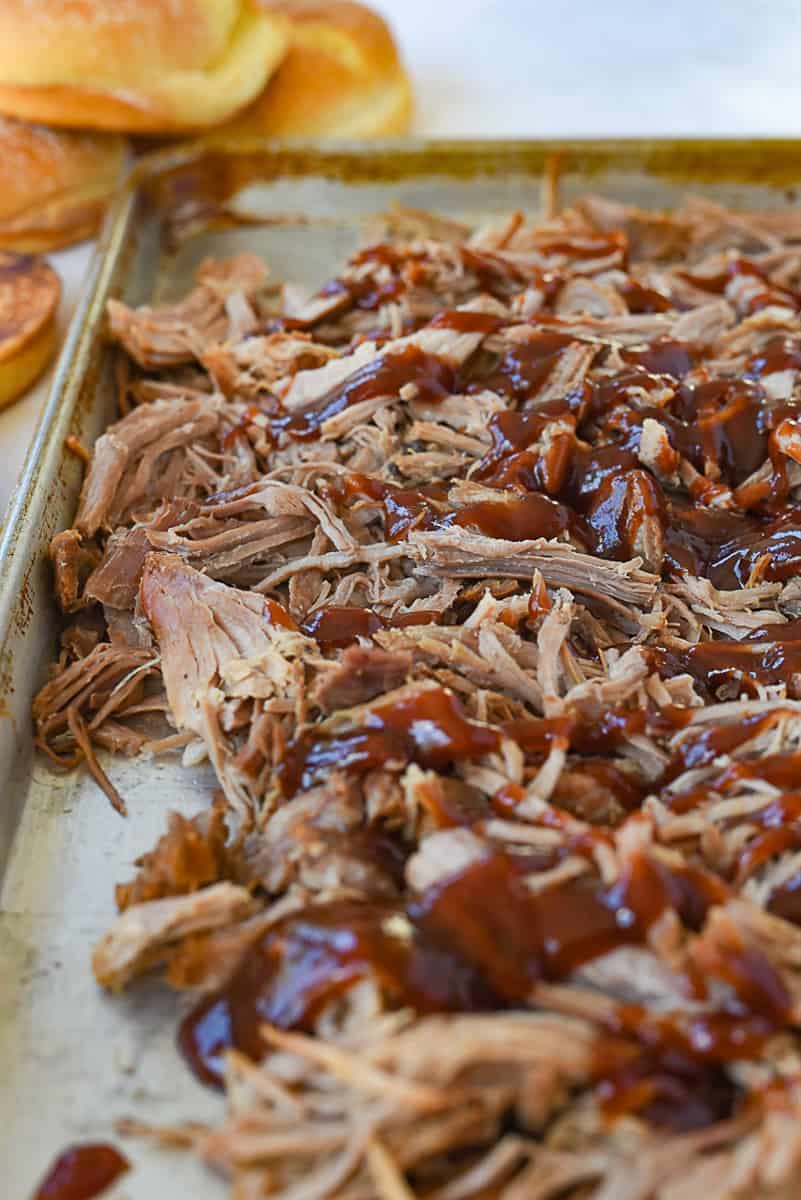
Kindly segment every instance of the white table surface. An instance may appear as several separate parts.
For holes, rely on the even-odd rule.
[[[727,135],[792,135],[801,133],[801,4],[798,0],[677,0],[665,5],[654,0],[575,0],[567,4],[542,0],[372,0],[392,24],[415,82],[417,101],[415,132],[434,136]],[[22,463],[49,384],[49,375],[27,396],[0,414],[0,441],[5,469],[0,473],[0,514],[4,511]],[[65,286],[60,319],[65,326],[74,308],[92,248],[84,246],[51,256]]]

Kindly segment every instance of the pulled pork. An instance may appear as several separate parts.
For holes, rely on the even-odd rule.
[[[94,750],[182,749],[188,761],[209,757],[222,789],[210,810],[191,820],[173,813],[166,834],[117,893],[120,914],[93,955],[97,980],[115,991],[155,968],[197,1000],[178,1036],[190,1068],[229,1096],[219,1127],[130,1128],[192,1147],[244,1197],[380,1200],[672,1200],[794,1194],[801,1177],[801,363],[801,222],[795,213],[734,213],[696,198],[660,215],[590,195],[548,222],[511,217],[476,230],[414,212],[393,214],[385,239],[362,250],[315,296],[285,287],[281,312],[263,290],[265,270],[250,257],[203,267],[195,291],[168,309],[110,307],[111,335],[131,358],[123,415],[96,444],[74,527],[53,539],[57,597],[70,618],[58,664],[34,706],[39,744],[64,767],[84,758],[119,809],[124,808]]]

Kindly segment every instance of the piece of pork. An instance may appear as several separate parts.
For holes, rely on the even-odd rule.
[[[49,552],[53,565],[56,595],[61,608],[66,612],[75,612],[85,606],[85,583],[95,569],[101,554],[95,545],[86,544],[80,532],[74,529],[67,529],[54,536],[50,545]]]
[[[641,607],[650,607],[655,598],[659,577],[640,569],[640,561],[618,562],[602,559],[574,550],[569,544],[538,539],[523,541],[506,541],[481,535],[462,528],[411,532],[408,539],[409,551],[419,573],[436,577],[479,578],[486,576],[505,578],[531,578],[538,569],[548,585],[565,587],[581,594],[607,596],[615,600]]]
[[[458,330],[432,326],[426,327],[414,334],[387,342],[379,350],[373,342],[365,342],[350,355],[334,360],[315,370],[299,372],[292,376],[285,388],[276,386],[285,409],[292,412],[304,410],[323,398],[333,389],[344,384],[349,377],[380,355],[385,357],[401,353],[409,347],[414,347],[424,353],[437,356],[455,366],[460,365],[476,350],[486,336],[486,332],[462,332]],[[503,308],[489,297],[479,297],[461,307],[458,311],[496,315],[503,312]]]
[[[242,811],[249,811],[253,798],[248,790],[247,778],[238,771],[234,762],[236,747],[221,726],[226,701],[259,701],[278,698],[289,712],[305,697],[304,662],[318,653],[316,643],[285,624],[275,624],[268,602],[259,595],[230,588],[193,570],[175,556],[153,553],[146,560],[140,588],[141,609],[151,627],[161,655],[161,666],[172,716],[178,729],[197,733],[204,741],[210,758],[228,798]]]
[[[258,318],[251,304],[264,285],[267,273],[263,259],[246,252],[224,262],[205,261],[198,270],[196,287],[185,299],[175,304],[153,308],[147,305],[134,309],[116,299],[108,302],[109,332],[143,368],[174,367],[202,357],[210,342],[220,342],[235,333],[240,337],[257,326]]]
[[[101,528],[110,529],[122,523],[134,506],[147,510],[161,500],[190,495],[198,490],[191,474],[187,478],[183,470],[187,452],[218,432],[223,406],[222,397],[205,396],[200,398],[182,401],[157,401],[137,408],[107,430],[97,441],[81,494],[75,526],[82,535],[91,536]]]
[[[322,711],[327,713],[361,704],[398,687],[405,681],[412,664],[412,655],[402,651],[386,651],[374,646],[354,645],[344,650],[336,666],[319,677],[312,691],[312,698]]]
[[[91,959],[96,979],[103,986],[112,990],[121,990],[135,976],[147,971],[169,957],[170,949],[186,937],[231,925],[254,914],[259,907],[246,889],[224,881],[183,896],[176,896],[134,904],[126,909],[96,947]]]
[[[166,530],[187,520],[196,507],[189,501],[168,501],[161,505],[149,520],[138,523],[130,529],[117,529],[109,536],[101,561],[97,564],[86,582],[84,595],[112,609],[131,610],[135,603],[145,559],[151,548],[149,532]]]

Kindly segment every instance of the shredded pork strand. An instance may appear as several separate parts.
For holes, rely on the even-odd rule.
[[[317,293],[266,289],[267,267],[251,255],[202,266],[191,294],[164,308],[109,305],[109,331],[119,353],[120,415],[93,447],[75,522],[51,543],[57,599],[66,615],[59,658],[33,706],[38,744],[61,769],[84,763],[123,816],[110,752],[181,751],[187,764],[209,759],[221,789],[201,816],[170,815],[165,834],[116,893],[120,913],[93,953],[97,981],[114,992],[153,972],[196,999],[179,1040],[195,1072],[226,1087],[227,1108],[214,1127],[154,1128],[146,1112],[127,1115],[123,1129],[191,1149],[229,1183],[234,1200],[682,1200],[796,1196],[801,1181],[801,222],[796,211],[732,212],[697,196],[662,214],[592,195],[559,213],[554,191],[546,220],[516,212],[477,228],[403,209]]]

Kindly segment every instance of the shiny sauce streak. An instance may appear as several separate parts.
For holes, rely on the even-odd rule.
[[[642,367],[649,373],[656,375],[667,375],[680,380],[692,370],[698,357],[698,351],[687,343],[667,338],[659,338],[646,345],[620,349],[621,358],[626,362]]]
[[[347,279],[335,278],[328,282],[317,294],[318,298],[341,298],[343,305],[350,304],[357,308],[370,311],[398,297],[405,290],[406,282],[404,277],[413,274],[421,256],[407,247],[402,253],[390,243],[378,243],[368,247],[354,256],[353,263],[355,268],[367,266],[382,268],[380,281],[376,280],[374,269],[365,273],[354,271]]]
[[[681,272],[681,276],[689,283],[700,290],[719,295],[729,295],[732,284],[738,279],[747,279],[753,285],[746,294],[746,299],[738,305],[743,314],[755,313],[766,307],[776,305],[797,309],[801,308],[801,297],[794,291],[780,287],[769,280],[763,270],[753,261],[740,256],[732,258],[723,271],[712,275]]]
[[[746,374],[749,379],[758,379],[770,374],[787,370],[801,370],[801,341],[785,336],[774,336],[768,340],[763,348],[748,360]]]
[[[777,709],[767,713],[749,714],[727,725],[701,724],[694,728],[690,727],[679,743],[660,780],[660,784],[664,786],[688,770],[707,766],[717,758],[730,753],[749,741],[765,733],[787,717],[787,710]]]
[[[371,609],[357,606],[324,606],[315,611],[302,627],[302,632],[316,640],[323,650],[334,650],[352,645],[359,637],[370,637],[379,630],[389,628],[400,628],[437,622],[439,614],[432,610],[420,610],[385,618]]]
[[[113,1184],[116,1180],[130,1169],[129,1161],[112,1146],[104,1143],[87,1143],[73,1145],[60,1154],[48,1171],[34,1195],[33,1200],[93,1200]]]
[[[486,500],[465,505],[438,523],[444,527],[455,525],[476,531],[488,537],[516,541],[540,538],[552,539],[558,537],[570,528],[574,523],[572,514],[565,506],[539,493],[533,492],[523,496],[512,494],[509,498],[496,501]]]
[[[504,258],[487,251],[481,251],[464,245],[460,250],[460,254],[464,268],[472,273],[482,291],[501,298],[514,291],[519,291],[528,284],[541,288],[548,298],[553,298],[561,285],[561,278],[554,273],[546,272],[535,266],[523,266],[508,258]]]
[[[455,376],[453,368],[443,359],[435,355],[426,353],[413,345],[402,350],[379,356],[358,369],[341,384],[334,387],[318,400],[295,412],[271,419],[271,428],[274,435],[284,433],[296,440],[310,440],[319,437],[323,424],[353,405],[380,398],[397,396],[403,386],[414,385],[421,400],[432,404],[455,391]]]
[[[636,855],[612,888],[587,874],[536,894],[525,887],[526,860],[491,851],[459,873],[429,888],[406,907],[343,901],[309,907],[302,914],[290,916],[267,932],[224,989],[203,1001],[185,1021],[178,1042],[191,1068],[204,1082],[219,1086],[223,1051],[232,1045],[258,1060],[265,1052],[260,1030],[265,1021],[283,1027],[309,1028],[328,1003],[364,978],[372,978],[391,1005],[411,1005],[420,1012],[496,1010],[523,1003],[538,980],[561,980],[581,966],[617,948],[643,944],[653,923],[670,908],[689,930],[700,929],[710,906],[726,900],[726,886],[700,867],[668,868]],[[621,1012],[611,1043],[603,1039],[604,1060],[596,1063],[596,1078],[620,1094],[625,1075],[644,1054],[651,1068],[659,1050],[664,1074],[675,1070],[666,1051],[669,1044],[696,1068],[743,1056],[733,1015],[724,1011],[697,1017],[698,1030],[684,1030],[670,1019]],[[715,970],[734,989],[747,1018],[745,1029],[748,1039],[763,1037],[786,1021],[790,1002],[779,979],[759,953],[733,945],[728,959]],[[701,1023],[714,1040],[701,1040]]]
[[[667,531],[667,555],[670,566],[709,578],[716,588],[727,590],[746,586],[753,570],[759,563],[761,580],[768,582],[784,582],[801,572],[801,507],[785,506],[781,515],[765,518],[749,514],[673,505],[671,509],[671,523]]]
[[[560,360],[564,351],[576,340],[569,335],[557,332],[547,332],[534,335],[527,341],[514,343],[507,348],[492,369],[470,381],[466,389],[472,393],[488,389],[510,400],[515,400],[521,405],[538,392]]]
[[[264,602],[265,606],[265,616],[268,625],[286,629],[297,632],[299,628],[299,626],[289,612],[278,602],[270,598],[265,598]]]
[[[476,333],[487,335],[499,331],[507,323],[506,319],[488,313],[461,309],[462,310],[444,310],[435,316],[429,324],[427,328],[441,328],[461,333]]]
[[[696,643],[674,654],[668,650],[656,651],[656,658],[665,677],[686,672],[693,676],[711,696],[715,696],[720,688],[729,683],[749,682],[771,685],[783,683],[792,688],[795,676],[801,676],[801,621],[796,621],[762,627],[750,632],[749,640],[721,640]],[[757,688],[753,686],[750,690],[756,697]]]
[[[258,1061],[266,1050],[260,1030],[266,1021],[284,1028],[310,1028],[319,1012],[334,998],[369,976],[377,983],[390,1002],[413,1005],[419,1011],[489,1011],[503,1004],[474,966],[459,959],[447,948],[426,939],[400,906],[340,901],[310,907],[300,915],[288,917],[263,936],[226,987],[200,1003],[180,1025],[178,1045],[194,1074],[203,1082],[221,1088],[224,1051],[232,1046]]]
[[[630,278],[626,282],[620,285],[618,290],[626,302],[630,313],[637,314],[651,314],[671,311],[675,306],[670,297],[654,289],[647,287]]]
[[[365,474],[351,473],[331,484],[329,489],[333,499],[340,504],[357,496],[379,502],[383,509],[386,539],[390,541],[397,541],[405,537],[410,528],[431,528],[437,515],[447,513],[445,502],[448,490],[447,485],[437,482],[419,489],[409,489]]]
[[[454,693],[444,687],[433,687],[370,709],[361,725],[335,732],[314,728],[300,735],[289,747],[286,756],[278,769],[278,780],[285,795],[291,796],[331,769],[345,770],[359,774],[389,764],[404,765],[412,761],[429,768],[445,768],[456,760],[482,757],[499,749],[501,736],[497,728],[468,719]]]
[[[385,534],[389,541],[398,541],[407,535],[410,529],[450,528],[454,525],[470,529],[490,537],[519,541],[538,538],[554,538],[569,530],[577,530],[577,523],[570,509],[547,496],[534,492],[524,495],[512,490],[498,493],[498,499],[489,499],[471,503],[455,508],[447,504],[447,487],[439,483],[416,490],[404,488],[370,476],[352,474],[331,486],[331,493],[341,499],[360,495],[380,502],[384,515]]]

